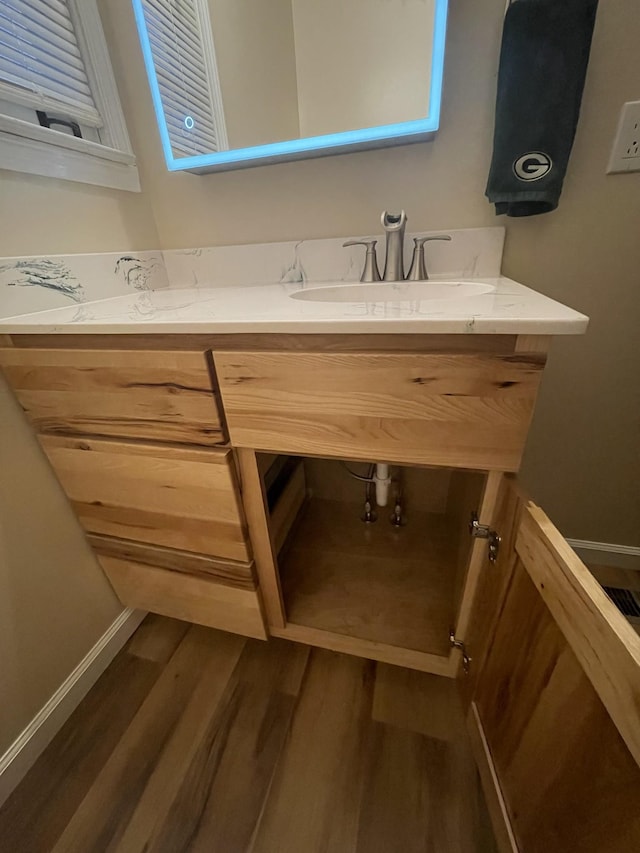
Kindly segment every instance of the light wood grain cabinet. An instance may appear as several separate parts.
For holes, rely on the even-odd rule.
[[[206,352],[188,351],[20,348],[0,349],[0,365],[19,402],[37,431],[48,434],[104,436],[127,439],[139,439],[212,446],[225,443],[225,437],[218,406],[216,390],[211,381]]]
[[[84,529],[90,533],[96,533],[239,561],[247,561],[251,554],[230,450],[200,449],[168,445],[42,435],[40,442]]]
[[[113,588],[124,605],[263,639],[267,636],[239,490],[230,451],[158,444],[43,435],[39,439]]]
[[[518,469],[545,361],[545,339],[485,338],[476,352],[444,335],[410,351],[402,341],[359,352],[357,340],[282,340],[281,348],[262,348],[243,335],[237,350],[199,339],[162,352],[140,342],[130,350],[102,348],[96,335],[95,348],[55,349],[37,341],[0,352],[0,364],[30,419],[108,578],[124,604],[255,637],[276,636],[458,679],[468,714],[468,726],[501,853],[623,853],[640,848],[640,640],[547,518],[523,494],[510,472]],[[388,523],[394,505],[378,509],[378,523],[368,526],[359,521],[364,487],[343,470],[359,462],[392,462],[409,523],[396,529]],[[279,454],[290,458],[280,468],[291,476],[271,489],[266,475]],[[470,537],[468,524],[473,510],[485,538]],[[496,561],[490,561],[488,541],[500,538]]]
[[[226,441],[215,383],[211,379],[207,350],[53,348],[38,346],[5,348],[0,351],[0,366],[36,431],[41,444],[112,586],[124,604],[263,639],[266,633],[259,588],[231,449],[219,447]]]
[[[625,853],[640,847],[640,638],[541,510],[526,499],[513,481],[504,480],[499,498],[496,525],[504,532],[503,546],[496,565],[484,572],[465,645],[472,662],[469,674],[461,683],[468,707],[468,726],[499,845],[503,853],[547,853],[554,850],[575,853]]]
[[[483,543],[473,541],[468,532],[469,519],[475,510],[484,521],[490,519],[499,474],[401,466],[393,466],[389,506],[373,506],[375,523],[362,523],[366,485],[351,478],[344,465],[362,477],[368,468],[353,461],[304,458],[295,468],[289,484],[273,503],[267,488],[253,490],[266,518],[261,531],[254,526],[253,536],[258,572],[263,558],[267,563],[267,576],[262,584],[271,633],[286,638],[453,678],[459,666],[459,658],[449,642],[450,628],[463,624],[469,609]],[[262,469],[260,453],[253,464],[254,451],[242,450],[241,457],[243,470]],[[390,524],[396,497],[401,491],[404,519],[401,527]],[[297,517],[282,532],[281,519],[289,517],[291,504]],[[297,479],[306,485],[306,500],[300,501]]]
[[[120,599],[125,605],[265,640],[267,635],[258,585],[253,561],[242,563],[221,560],[202,555],[92,534],[89,540],[104,571]]]
[[[479,353],[419,353],[215,352],[214,359],[232,444],[267,451],[488,470],[511,471],[518,470],[546,358],[543,352]]]

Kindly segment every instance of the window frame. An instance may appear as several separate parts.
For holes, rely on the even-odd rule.
[[[136,192],[141,192],[135,156],[131,146],[113,72],[96,0],[67,0],[93,97],[104,124],[100,129],[101,143],[65,134],[0,112],[0,169],[20,172]]]

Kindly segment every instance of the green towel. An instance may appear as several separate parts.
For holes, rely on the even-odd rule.
[[[496,205],[496,213],[511,216],[530,216],[555,210],[558,204],[576,130],[597,8],[599,0],[515,0],[508,9],[505,19],[499,69],[493,156],[486,192],[489,201]]]

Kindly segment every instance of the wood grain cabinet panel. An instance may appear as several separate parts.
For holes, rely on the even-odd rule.
[[[245,562],[250,559],[245,523],[230,451],[188,448],[106,440],[40,435],[39,439],[84,529],[89,532]]]
[[[122,603],[129,607],[147,610],[164,615],[260,639],[267,637],[257,590],[243,589],[223,584],[203,575],[191,575],[125,559],[98,554],[98,560]]]
[[[232,444],[267,451],[506,471],[518,469],[545,361],[545,353],[481,353],[475,354],[214,352],[214,360]]]
[[[534,853],[565,850],[574,853],[622,853],[640,848],[640,639],[539,507],[527,505],[513,492],[511,500],[513,526],[508,524],[503,545],[512,553],[497,569],[506,576],[503,590],[494,602],[495,621],[488,642],[471,644],[473,695],[468,722],[501,850]]]
[[[89,533],[88,539],[116,593],[124,605],[256,638],[266,639],[263,611],[254,563],[225,560],[173,549]]]
[[[197,553],[189,552],[96,534],[87,534],[87,539],[96,554],[107,556],[210,579],[227,586],[239,589],[255,590],[258,584],[254,561],[244,562],[228,560]]]
[[[38,431],[50,434],[87,435],[156,440],[209,446],[224,443],[225,437],[205,353],[184,351],[24,349],[0,349],[0,366],[24,410]]]

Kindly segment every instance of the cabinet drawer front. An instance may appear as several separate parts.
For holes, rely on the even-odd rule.
[[[205,354],[200,352],[13,349],[0,350],[0,365],[24,410],[38,431],[51,434],[89,435],[169,441],[209,446],[224,443],[225,438],[219,414],[215,390],[212,385]]]
[[[230,587],[255,591],[258,585],[254,562],[242,562],[222,559],[198,553],[190,552],[97,534],[87,534],[87,539],[93,550],[102,556],[111,557],[206,578]]]
[[[148,611],[264,640],[267,636],[257,590],[240,589],[222,584],[203,576],[195,576],[128,560],[99,554],[98,559],[119,598],[125,606]]]
[[[407,462],[505,471],[518,469],[545,360],[542,353],[476,354],[343,354],[247,352],[215,352],[214,360],[232,444],[263,450],[395,462]]]
[[[244,520],[230,451],[136,444],[98,439],[40,436],[40,441],[84,529],[89,532],[246,562],[250,558]]]

